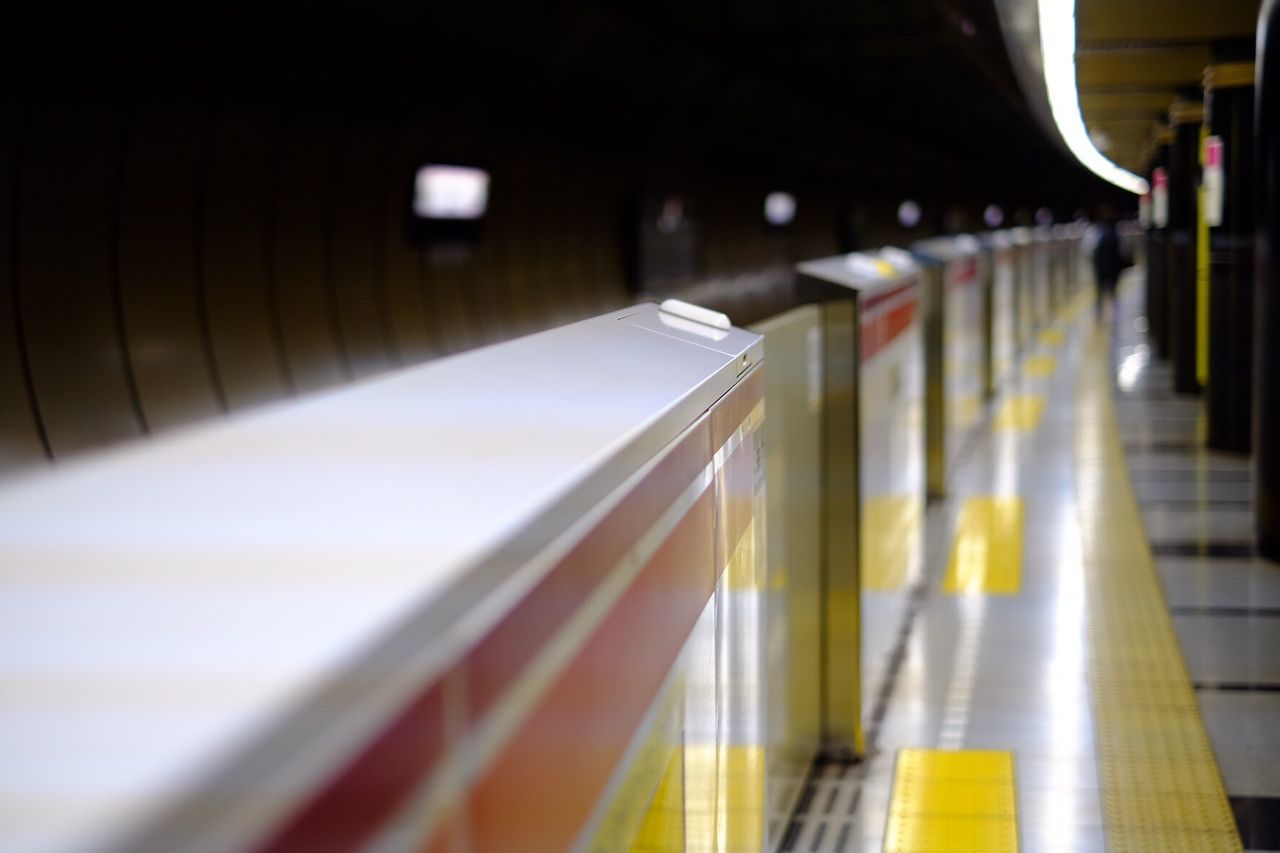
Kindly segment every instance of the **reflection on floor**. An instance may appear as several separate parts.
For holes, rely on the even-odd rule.
[[[956,849],[1021,850],[1242,849],[1231,829],[1232,813],[1249,849],[1280,849],[1276,806],[1280,799],[1280,573],[1280,567],[1252,556],[1249,462],[1200,451],[1199,400],[1172,396],[1167,369],[1150,361],[1140,329],[1137,279],[1123,283],[1109,363],[1115,404],[1079,392],[1091,364],[1100,377],[1105,353],[1086,300],[1072,303],[1026,353],[998,399],[986,408],[980,434],[953,470],[951,496],[927,509],[922,582],[893,592],[878,591],[864,602],[868,756],[858,765],[822,767],[810,781],[783,848],[797,851],[951,849],[907,844],[899,798],[921,784],[903,778],[903,757],[937,749],[1012,755],[1018,830],[1011,843]],[[1106,662],[1085,642],[1089,621],[1112,618],[1087,598],[1101,580],[1082,549],[1082,518],[1098,533],[1099,515],[1080,503],[1124,474],[1121,445],[1168,608],[1163,614],[1148,561],[1139,604],[1150,624],[1166,627],[1147,643],[1161,679],[1199,705],[1178,707],[1178,750],[1204,743],[1191,783],[1212,788],[1206,795],[1159,782],[1154,803],[1124,801],[1127,783],[1168,762],[1166,735],[1127,715],[1128,693],[1109,706],[1098,703],[1099,677],[1125,670],[1126,643],[1113,642]],[[964,584],[947,595],[943,585],[967,530],[967,559],[980,568],[992,554],[1008,563],[1013,540],[999,544],[975,505],[1014,498],[1022,510],[1019,585],[1010,591]],[[981,820],[968,800],[951,806],[953,841]],[[1098,456],[1087,443],[1106,433],[1116,452]],[[1131,499],[1130,541],[1143,542]],[[1231,805],[1223,808],[1214,755]],[[1114,547],[1094,535],[1095,553]],[[907,629],[888,620],[909,613]],[[1125,738],[1106,738],[1126,724]]]

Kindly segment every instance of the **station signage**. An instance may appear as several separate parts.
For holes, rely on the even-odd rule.
[[[1153,171],[1152,190],[1152,214],[1154,226],[1158,228],[1165,228],[1168,224],[1168,177],[1167,170],[1163,167],[1158,167]]]
[[[1207,136],[1204,141],[1202,187],[1203,216],[1207,225],[1211,227],[1221,227],[1225,190],[1224,155],[1223,139],[1219,136]]]

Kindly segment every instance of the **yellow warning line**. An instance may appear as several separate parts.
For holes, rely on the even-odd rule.
[[[887,853],[970,851],[997,853],[1019,850],[1013,755],[1008,751],[903,749],[898,752],[890,808],[883,849]]]
[[[1086,590],[1086,634],[1096,750],[1108,849],[1114,853],[1163,850],[1236,851],[1242,849],[1157,576],[1132,490],[1115,424],[1104,335],[1095,332],[1087,347],[1077,394],[1076,473]]]
[[[1023,544],[1024,507],[1022,499],[1017,497],[972,497],[965,500],[957,521],[955,537],[943,585],[944,592],[955,594],[1015,594],[1020,590]]]

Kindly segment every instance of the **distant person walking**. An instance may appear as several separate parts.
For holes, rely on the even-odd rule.
[[[1101,322],[1104,315],[1104,306],[1109,303],[1112,307],[1110,313],[1114,313],[1114,302],[1118,279],[1124,265],[1119,237],[1116,226],[1115,215],[1109,207],[1104,206],[1100,211],[1099,220],[1096,226],[1096,239],[1092,252],[1092,258],[1097,288],[1096,319]]]

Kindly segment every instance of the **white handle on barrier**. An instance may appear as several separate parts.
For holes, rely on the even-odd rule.
[[[716,328],[726,330],[731,329],[732,325],[729,317],[724,313],[715,311],[680,300],[671,298],[664,300],[659,307],[662,312],[688,320]]]

